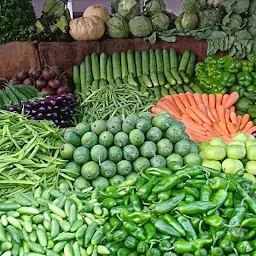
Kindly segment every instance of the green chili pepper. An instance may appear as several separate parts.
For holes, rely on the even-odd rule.
[[[230,252],[234,251],[234,243],[228,239],[224,239],[220,242],[219,246],[223,249],[224,252]]]
[[[223,189],[219,189],[214,196],[212,202],[216,204],[217,206],[213,209],[208,211],[207,215],[211,215],[215,212],[214,211],[218,209],[223,205],[227,198],[228,194],[227,190]]]
[[[241,86],[245,86],[245,87],[249,86],[252,82],[252,77],[251,77],[249,72],[241,72],[237,74],[237,80],[239,85]]]
[[[211,256],[223,256],[224,254],[224,253],[221,247],[212,247],[211,250]]]
[[[223,227],[225,223],[223,218],[220,216],[210,215],[212,216],[205,216],[204,215],[203,220],[206,224],[216,228],[221,228]]]
[[[146,255],[147,256],[161,256],[161,251],[157,248],[151,248],[147,250]]]
[[[168,200],[170,198],[171,194],[172,191],[170,190],[166,190],[168,191],[163,191],[159,193],[158,192],[157,198],[158,196],[158,200],[163,201]]]
[[[147,169],[146,168],[145,172],[147,175],[151,175],[163,177],[168,176],[172,174],[172,171],[170,169],[163,167],[161,168],[151,167]]]
[[[132,206],[134,210],[139,212],[140,210],[141,212],[142,207],[140,199],[137,195],[133,192],[130,197],[131,206]]]
[[[179,254],[191,252],[193,252],[197,250],[197,247],[195,243],[194,242],[182,241],[176,241],[175,243],[174,241],[173,248],[174,246],[174,251]]]
[[[128,236],[125,240],[125,241],[124,243],[127,248],[136,248],[139,241],[134,237],[132,236]]]
[[[198,189],[201,189],[203,185],[204,186],[206,184],[206,180],[204,179],[188,179],[186,182],[187,185]]]
[[[157,201],[158,197],[157,199],[158,194],[156,193],[152,193],[148,196],[147,201],[148,202],[152,203]]]
[[[140,227],[136,224],[131,221],[125,221],[127,222],[123,222],[124,227],[127,231],[129,234],[133,236],[139,240],[145,241],[147,238],[144,232],[144,229]]]
[[[105,244],[106,248],[112,253],[110,254],[117,255],[117,251],[121,248],[121,243],[114,242],[110,242],[110,243]]]
[[[202,170],[203,170],[201,166],[200,167],[198,166],[190,166],[192,167],[187,167],[183,169],[176,172],[175,174],[180,178],[191,176],[189,177],[195,177],[195,176],[203,174]]]
[[[244,206],[240,205],[238,205],[234,210],[233,216],[232,217],[229,222],[229,226],[236,226],[241,224],[244,219],[246,211],[246,208]]]
[[[199,230],[199,226],[201,221],[201,220],[202,219],[197,216],[192,216],[190,219],[192,225],[194,229]]]
[[[206,184],[202,186],[200,193],[200,201],[207,202],[209,202],[211,198],[212,194],[212,190],[210,186],[207,184]]]
[[[184,186],[184,190],[186,194],[189,194],[193,196],[197,199],[201,198],[200,197],[200,194],[198,190],[198,189],[191,187],[186,186],[185,188]]]
[[[243,238],[244,242],[246,240],[250,240],[255,236],[256,232],[255,230],[250,230],[252,231],[247,232]]]
[[[115,206],[117,205],[117,201],[115,199],[111,198],[105,198],[102,202],[102,206],[108,209],[110,209]]]
[[[188,218],[185,217],[181,215],[178,215],[177,219],[180,224],[181,224],[185,231],[188,238],[188,240],[195,240],[197,239],[197,235],[191,223]]]
[[[118,256],[126,256],[130,253],[133,252],[132,249],[126,248],[120,248],[119,250],[118,248],[117,255]]]
[[[163,219],[159,219],[155,221],[154,222],[155,228],[160,232],[164,234],[169,235],[175,237],[180,237],[181,235],[180,233],[165,221]]]
[[[140,241],[137,246],[137,252],[141,253],[145,253],[149,248],[149,245],[144,241]]]
[[[245,227],[256,228],[256,217],[251,217],[253,218],[248,218],[242,221],[241,226]]]
[[[233,193],[232,192],[228,192],[228,196],[224,203],[224,206],[227,207],[232,207],[234,202],[233,201]]]
[[[117,218],[113,217],[110,217],[109,220],[110,225],[114,228],[120,228],[122,226],[122,222]]]
[[[210,230],[211,235],[213,239],[213,244],[215,244],[218,240],[223,238],[226,234],[228,229],[227,227],[222,228],[222,229],[211,227]]]
[[[229,237],[231,241],[236,242],[238,242],[242,240],[245,235],[244,229],[241,227],[232,227],[234,228],[230,228],[228,232]]]
[[[147,183],[140,187],[138,191],[137,190],[137,194],[140,198],[145,199],[149,196],[151,192],[154,185],[154,180],[155,182],[156,178],[154,175],[153,177],[151,177],[149,181]]]
[[[140,176],[136,179],[136,182],[134,186],[135,186],[136,190],[137,190],[147,182],[148,180]]]
[[[183,236],[186,236],[186,232],[182,226],[173,216],[169,214],[165,214],[163,217],[164,220],[175,229]]]
[[[205,213],[213,209],[215,209],[217,208],[217,204],[212,202],[208,202],[196,201],[190,203],[188,202],[183,202],[185,201],[181,202],[177,208],[178,211],[183,214],[187,215],[191,215],[196,214]]]
[[[168,190],[177,185],[179,181],[179,177],[176,175],[172,174],[165,178],[156,185],[153,187],[152,192],[154,193],[158,193],[163,191]]]
[[[236,189],[235,185],[227,180],[227,179],[220,177],[215,177],[211,179],[210,178],[209,183],[210,185],[212,190],[216,190],[229,188],[227,189],[230,191],[235,191]]]
[[[150,240],[155,237],[156,233],[156,230],[153,224],[149,222],[144,225],[144,229],[146,233],[147,237],[147,240]]]
[[[118,229],[120,230],[116,230],[113,234],[113,237],[114,241],[119,242],[120,242],[124,241],[127,237],[128,235],[126,231],[122,229]]]
[[[198,250],[197,249],[194,253],[194,256],[207,256],[208,254],[207,250],[203,248],[202,248]]]
[[[142,212],[130,212],[126,209],[123,209],[120,214],[121,219],[125,221],[130,220],[136,223],[141,224],[146,222],[151,218],[151,214],[150,213]]]
[[[240,253],[248,253],[252,251],[253,251],[253,249],[249,241],[241,241],[243,242],[238,242],[235,247],[236,247],[237,251]]]
[[[211,168],[210,168],[203,166],[199,166],[199,167],[204,173],[208,174],[209,177],[218,177],[220,176],[220,172]]]
[[[186,194],[185,199],[186,202],[190,202],[190,203],[195,201],[195,197],[189,194]]]

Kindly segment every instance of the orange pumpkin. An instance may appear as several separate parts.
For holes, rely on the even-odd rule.
[[[104,22],[107,22],[109,18],[109,14],[107,8],[104,6],[99,4],[95,4],[90,6],[84,11],[83,16],[84,17],[92,16],[97,16],[101,18]]]

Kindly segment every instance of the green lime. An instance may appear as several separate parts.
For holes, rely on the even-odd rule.
[[[201,164],[201,160],[199,154],[195,153],[189,153],[185,156],[184,157],[184,164],[187,165],[199,165]]]
[[[154,142],[150,141],[145,141],[140,147],[140,152],[141,156],[148,158],[151,158],[156,155],[157,149],[156,144]]]
[[[77,178],[76,179],[74,182],[74,186],[79,189],[82,190],[87,188],[91,186],[90,182],[83,177],[81,176]]]
[[[99,135],[104,131],[106,131],[107,127],[107,125],[105,121],[103,120],[98,120],[94,121],[91,125],[91,131],[98,135]]]
[[[119,175],[114,175],[116,176],[111,177],[109,180],[111,186],[116,186],[120,184],[125,181],[125,178],[123,176]]]
[[[157,144],[157,153],[162,156],[165,157],[169,156],[172,153],[173,149],[173,145],[171,141],[165,138],[163,139],[161,139]]]
[[[150,163],[151,167],[161,168],[162,167],[166,167],[166,161],[164,157],[160,155],[158,155],[154,156],[154,157],[150,159]]]
[[[71,144],[70,143],[67,143],[63,144],[60,150],[60,156],[64,158],[62,159],[72,159],[73,155],[74,152],[76,148]]]
[[[109,186],[109,182],[108,179],[107,179],[104,177],[98,176],[97,178],[92,181],[92,185],[95,189],[104,190]]]
[[[91,152],[91,159],[95,162],[99,163],[105,161],[107,158],[107,150],[104,146],[100,145],[96,145],[92,147]]]
[[[92,161],[86,163],[82,166],[81,171],[81,173],[83,177],[87,180],[93,180],[97,177],[98,177],[100,171],[99,171],[100,169],[98,164]]]
[[[153,127],[149,129],[146,135],[147,140],[151,141],[155,143],[157,143],[162,137],[162,131],[157,127]]]
[[[123,156],[123,153],[121,148],[116,146],[111,146],[113,147],[109,148],[108,153],[108,158],[109,160],[114,162],[115,163],[116,163],[122,160]]]
[[[71,177],[76,178],[80,176],[81,172],[81,166],[75,162],[70,162],[66,165],[65,169],[68,170],[67,175]]]
[[[129,137],[130,143],[136,146],[138,146],[142,145],[145,139],[144,133],[140,130],[139,129],[135,129],[131,131],[129,135]]]
[[[125,176],[131,173],[132,171],[132,165],[129,161],[125,160],[121,160],[121,161],[117,163],[117,171],[119,175],[121,175]]]
[[[133,163],[133,168],[135,172],[142,172],[146,170],[146,169],[150,167],[150,162],[147,158],[143,157],[140,157],[136,159]]]
[[[112,146],[114,141],[114,137],[112,133],[108,131],[105,131],[101,133],[99,137],[99,143],[105,147],[108,148]]]
[[[131,162],[135,161],[139,156],[139,151],[136,146],[132,145],[128,145],[124,147],[123,150],[123,155],[124,159],[125,159]]]
[[[181,140],[182,140],[184,133],[178,126],[172,126],[168,128],[165,134],[165,137],[168,139],[173,143],[175,143]]]
[[[107,160],[103,162],[102,163],[100,166],[100,171],[101,175],[107,178],[113,177],[116,173],[117,169],[115,163],[111,161]]]
[[[76,148],[73,154],[73,158],[74,162],[76,162],[78,164],[82,165],[90,160],[90,154],[89,149],[83,146],[79,146],[81,147]]]
[[[91,127],[91,126],[88,122],[84,121],[76,125],[75,129],[76,133],[80,136],[83,136],[85,133],[90,131]]]
[[[126,146],[129,142],[129,138],[127,134],[124,132],[118,132],[114,137],[114,145],[119,147],[122,148]]]
[[[81,139],[79,135],[74,131],[66,131],[64,134],[64,139],[66,143],[69,143],[76,147],[80,146],[81,144]]]
[[[91,132],[86,132],[82,137],[81,141],[83,146],[84,146],[90,149],[95,145],[98,143],[98,137],[95,133]]]
[[[190,149],[190,142],[187,140],[181,140],[177,142],[174,146],[174,152],[182,156],[184,156],[189,153]]]

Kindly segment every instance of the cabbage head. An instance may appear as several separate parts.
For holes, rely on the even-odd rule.
[[[168,30],[170,24],[170,20],[168,16],[166,14],[162,13],[157,13],[155,14],[151,17],[151,19],[152,25],[154,30],[158,32],[160,32]]]
[[[193,30],[197,28],[198,26],[198,22],[199,22],[197,14],[192,12],[184,12],[181,19],[181,27],[184,29]]]
[[[222,17],[222,15],[214,8],[210,8],[203,11],[199,12],[198,17],[199,15],[199,28],[212,27],[221,23]]]
[[[256,15],[256,0],[251,0],[250,3],[251,1],[249,9],[249,14],[250,16],[255,15]]]
[[[144,5],[143,8],[144,11],[146,16],[151,17],[155,14],[161,12],[163,12],[166,8],[164,0],[146,0]]]
[[[223,2],[226,0],[207,0],[207,4],[210,6],[218,7],[223,4]]]
[[[225,0],[223,4],[227,13],[234,12],[232,13],[241,14],[246,13],[248,11],[250,4],[250,0]]]
[[[248,32],[252,35],[255,40],[256,38],[256,15],[252,15],[254,16],[251,16],[248,20],[247,28]]]
[[[153,31],[152,23],[151,22],[147,17],[143,16],[137,16],[135,17],[129,21],[129,26],[131,34],[135,37],[146,37],[150,35]]]
[[[130,32],[128,23],[123,17],[118,14],[113,15],[106,23],[107,30],[108,34],[111,38],[125,38],[129,37]]]
[[[182,29],[181,21],[184,13],[182,13],[176,18],[174,23],[176,28],[178,29]]]
[[[207,5],[207,4],[206,0],[184,0],[182,1],[183,9],[186,12],[198,12],[205,9]]]
[[[239,14],[233,13],[229,13],[223,18],[222,23],[222,27],[221,25],[222,30],[228,34],[233,34],[240,30],[241,30],[242,26],[243,28],[244,23],[243,19]]]
[[[128,21],[135,17],[135,16],[140,15],[141,12],[140,7],[140,1],[138,0],[119,0],[118,4],[117,5],[117,13],[121,15],[123,17]]]

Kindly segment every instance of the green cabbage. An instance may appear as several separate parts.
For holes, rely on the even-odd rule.
[[[128,21],[141,13],[140,6],[140,1],[138,0],[118,0],[113,3],[112,4],[112,11],[113,13],[117,13],[119,14],[127,20],[129,20]]]
[[[246,13],[248,11],[250,4],[250,0],[225,0],[223,4],[227,13],[234,12],[232,13],[241,14]]]
[[[198,17],[199,15],[199,28],[211,27],[216,25],[220,24],[222,19],[222,15],[214,8],[210,8],[203,11],[199,12]]]
[[[181,13],[176,19],[174,23],[176,28],[178,29],[182,29],[181,21],[184,13]]]
[[[210,6],[218,7],[218,6],[222,5],[225,0],[207,0],[207,4]]]
[[[238,14],[233,13],[229,13],[224,17],[222,21],[222,25],[221,27],[223,31],[229,34],[233,34],[238,31],[244,26],[244,22],[242,17]]]
[[[207,5],[206,0],[184,0],[182,1],[183,9],[186,12],[198,12],[205,9]]]
[[[256,15],[256,0],[251,0],[251,1],[249,9],[249,15],[252,16],[252,15]]]
[[[165,0],[146,0],[144,4],[143,9],[145,13],[146,16],[151,17],[155,14],[161,12],[165,11],[166,7],[164,1]]]
[[[196,13],[190,12],[184,12],[181,19],[181,27],[184,29],[193,30],[197,28],[198,26],[198,17]]]
[[[125,38],[129,37],[130,32],[128,23],[123,17],[118,14],[116,14],[106,22],[107,31],[109,36],[113,38]]]
[[[146,37],[150,35],[153,31],[152,23],[151,22],[147,17],[143,16],[137,16],[135,17],[129,21],[129,26],[131,34],[135,37]]]
[[[247,27],[248,31],[254,38],[255,40],[256,38],[256,15],[251,16],[248,20],[248,23]]]
[[[158,32],[164,31],[168,30],[170,23],[169,17],[166,14],[162,13],[158,13],[154,14],[151,18],[152,25],[154,30]]]
[[[166,10],[164,13],[169,17],[170,23],[170,27],[173,26],[175,21],[177,17],[172,11],[173,10],[167,9]]]

